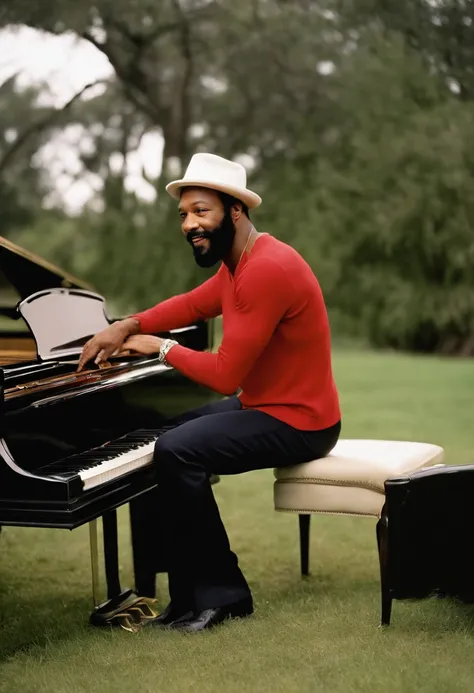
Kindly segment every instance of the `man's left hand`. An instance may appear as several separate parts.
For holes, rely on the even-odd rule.
[[[150,355],[157,354],[160,350],[163,340],[164,339],[151,335],[138,334],[130,336],[124,343],[121,350],[122,351],[126,351],[133,352],[144,355]]]

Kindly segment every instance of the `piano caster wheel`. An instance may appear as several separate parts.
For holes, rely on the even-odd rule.
[[[156,600],[144,597],[139,597],[130,589],[122,592],[116,597],[106,601],[94,608],[89,618],[89,625],[97,627],[119,627],[130,632],[137,632],[143,623],[158,616],[157,602]]]

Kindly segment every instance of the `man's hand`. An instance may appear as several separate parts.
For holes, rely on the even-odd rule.
[[[151,355],[159,352],[163,341],[161,338],[151,335],[136,334],[128,338],[124,343],[121,350],[124,350],[144,355]]]
[[[137,320],[127,319],[112,324],[108,327],[97,334],[84,345],[79,361],[77,371],[80,372],[89,361],[94,360],[97,365],[105,361],[112,355],[120,350],[125,340],[139,328]]]

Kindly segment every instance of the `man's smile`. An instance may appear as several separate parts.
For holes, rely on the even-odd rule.
[[[195,245],[203,245],[207,240],[205,237],[201,236],[196,236],[192,238],[192,244]]]

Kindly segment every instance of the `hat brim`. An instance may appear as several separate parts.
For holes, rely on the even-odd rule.
[[[180,190],[184,187],[202,187],[226,193],[236,198],[245,204],[249,209],[253,209],[257,207],[261,204],[262,200],[260,196],[250,190],[209,181],[201,180],[189,180],[181,179],[169,183],[166,187],[168,194],[175,199],[179,200],[180,196]]]

